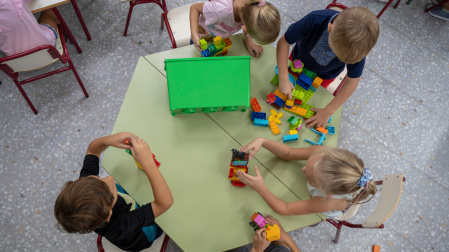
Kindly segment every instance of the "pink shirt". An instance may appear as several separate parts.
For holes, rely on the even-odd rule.
[[[38,46],[46,44],[55,45],[56,38],[54,32],[49,28],[43,25],[38,24],[37,20],[26,6],[26,3],[32,0],[0,0],[0,50],[9,55],[20,53]]]
[[[244,22],[235,22],[234,19],[233,4],[233,0],[213,0],[204,3],[203,8],[203,13],[199,19],[199,25],[200,25],[211,33],[212,36],[220,36],[223,38],[225,38],[240,30]]]

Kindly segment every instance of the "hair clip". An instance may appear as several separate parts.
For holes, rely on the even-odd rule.
[[[262,7],[263,6],[265,5],[265,1],[263,0],[261,0],[258,5]]]

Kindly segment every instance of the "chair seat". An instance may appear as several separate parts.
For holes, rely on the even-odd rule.
[[[161,236],[153,242],[152,246],[149,248],[142,250],[142,252],[160,252],[163,245],[164,238],[166,235],[164,231]],[[123,252],[123,250],[122,250],[116,246],[106,239],[107,238],[102,237],[102,241],[103,248],[105,252]]]
[[[360,204],[353,204],[346,212],[344,215],[342,214],[334,218],[335,219],[341,221],[346,221],[354,217],[358,210],[360,206]]]
[[[58,58],[54,59],[51,56],[51,55],[44,50],[41,50],[23,57],[8,61],[7,64],[10,67],[16,72],[24,72],[36,70],[47,66],[59,60]],[[58,37],[56,40],[56,45],[55,47],[62,56],[63,54],[63,49],[60,37],[57,31]]]
[[[190,12],[190,8],[191,4],[179,7],[178,7],[169,11],[167,15],[167,18],[169,22],[177,47],[180,47],[190,45],[190,40],[191,36],[189,16]]]

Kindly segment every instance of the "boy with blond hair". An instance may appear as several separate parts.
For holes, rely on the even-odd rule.
[[[167,184],[158,169],[149,146],[145,141],[130,133],[124,132],[96,139],[89,144],[79,179],[75,181],[68,181],[63,187],[55,202],[54,213],[59,224],[69,233],[88,233],[93,231],[107,239],[113,244],[124,251],[139,251],[151,246],[153,241],[161,235],[163,231],[155,224],[155,219],[169,209],[174,202],[173,197]],[[131,150],[135,160],[139,162],[151,185],[154,197],[154,201],[139,207],[136,203],[120,186],[116,184],[111,176],[104,178],[99,178],[99,158],[102,152],[110,146]],[[130,139],[131,144],[125,144],[126,139]],[[134,165],[128,169],[138,169]]]
[[[317,113],[306,121],[308,127],[316,126],[321,127],[325,125],[331,116],[354,92],[359,82],[365,63],[365,57],[376,44],[379,33],[379,25],[376,16],[366,8],[358,7],[351,7],[340,12],[330,9],[313,11],[289,27],[286,32],[279,40],[277,46],[277,61],[279,72],[279,90],[291,99],[294,86],[289,81],[287,60],[300,59],[306,68],[314,72],[323,79],[322,85],[325,89],[347,66],[347,76],[346,81],[334,99],[324,108],[312,109]],[[288,59],[289,46],[296,43],[289,57]]]

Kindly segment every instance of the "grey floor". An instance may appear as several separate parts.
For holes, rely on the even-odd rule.
[[[447,114],[449,92],[446,87],[449,83],[449,23],[432,17],[423,12],[426,0],[416,0],[410,5],[400,4],[398,9],[388,9],[380,19],[381,33],[378,43],[368,56],[364,73],[357,90],[343,106],[339,146],[357,152],[372,170],[376,179],[381,179],[384,174],[403,172],[407,179],[397,210],[385,224],[385,230],[352,230],[344,227],[339,245],[332,243],[335,228],[325,222],[313,228],[306,228],[289,233],[303,251],[370,251],[373,244],[381,245],[382,251],[449,251],[449,245],[449,169],[449,122]],[[72,59],[90,95],[88,99],[84,98],[73,75],[69,72],[45,79],[24,87],[39,111],[39,115],[34,115],[11,80],[0,72],[0,110],[1,134],[0,159],[0,251],[96,251],[96,234],[76,235],[62,234],[54,228],[53,203],[64,181],[76,179],[88,144],[93,139],[110,134],[135,67],[138,57],[170,49],[171,45],[166,30],[160,30],[160,9],[153,4],[136,6],[127,38],[122,36],[128,6],[117,1],[77,0],[92,36],[93,41],[87,41],[70,4],[59,8],[84,52],[79,54],[69,45]],[[272,0],[282,14],[282,34],[289,25],[311,11],[324,8],[329,1]],[[376,0],[342,1],[349,6],[366,6],[377,14],[383,4]],[[354,221],[361,222],[377,204],[377,196],[360,210]],[[169,9],[194,1],[177,1],[167,0]],[[171,240],[167,251],[182,251]],[[107,176],[102,169],[101,176]]]

